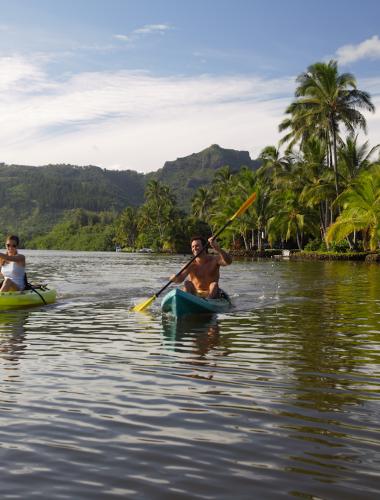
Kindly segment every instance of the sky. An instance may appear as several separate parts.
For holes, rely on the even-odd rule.
[[[279,144],[278,124],[286,117],[284,113],[294,96],[297,76],[317,61],[337,60],[340,72],[352,72],[357,79],[358,89],[369,91],[377,112],[367,115],[368,136],[363,138],[373,146],[380,141],[380,1],[362,0],[357,5],[341,0],[181,0],[0,0],[0,161],[8,164],[41,165],[62,163],[81,165],[96,165],[103,168],[147,172],[161,168],[165,162],[200,151],[215,143],[227,148],[249,151],[252,158],[256,158],[265,146]]]

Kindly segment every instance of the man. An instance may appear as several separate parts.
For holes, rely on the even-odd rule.
[[[221,249],[215,240],[211,236],[208,240],[210,247],[216,251],[218,255],[208,255],[207,248],[177,277],[174,275],[170,278],[173,283],[182,283],[188,275],[189,279],[185,281],[183,289],[192,294],[207,298],[219,298],[221,291],[218,284],[220,274],[219,272],[220,266],[226,266],[231,264],[232,258],[228,253]],[[200,253],[206,244],[206,239],[200,236],[195,236],[190,239],[191,246],[191,250],[194,256]]]

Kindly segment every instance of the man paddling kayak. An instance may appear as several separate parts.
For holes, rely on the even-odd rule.
[[[215,255],[208,255],[207,248],[203,250],[207,243],[205,238],[199,236],[195,236],[190,239],[192,253],[199,256],[179,275],[171,275],[170,280],[174,283],[182,283],[188,275],[189,279],[184,282],[183,288],[186,292],[206,298],[220,298],[221,290],[219,287],[220,267],[232,264],[232,258],[228,253],[221,249],[216,241],[212,237],[208,239],[209,246],[218,253]]]

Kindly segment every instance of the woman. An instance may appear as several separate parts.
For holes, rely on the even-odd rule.
[[[1,265],[0,273],[5,277],[0,289],[0,292],[21,291],[25,289],[25,256],[18,254],[17,250],[19,243],[19,237],[12,235],[6,239],[6,253],[0,253],[0,267]]]

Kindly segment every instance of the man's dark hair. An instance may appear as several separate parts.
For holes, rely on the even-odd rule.
[[[190,238],[190,245],[191,245],[193,241],[197,240],[201,241],[203,248],[207,245],[207,241],[206,238],[200,235],[195,235]],[[207,247],[205,251],[207,254],[208,249]]]

